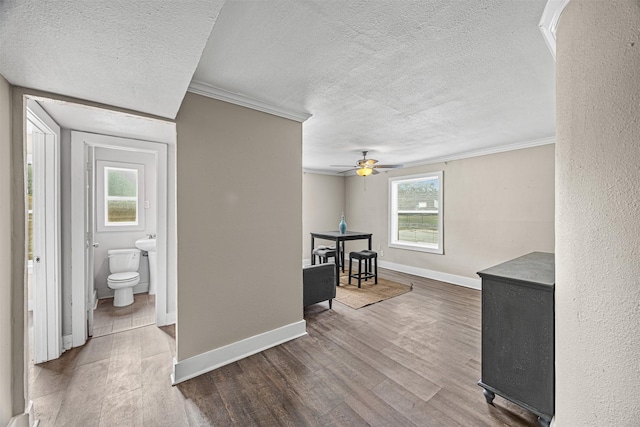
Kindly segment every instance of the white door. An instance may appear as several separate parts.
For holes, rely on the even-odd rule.
[[[57,145],[56,134],[37,116],[29,109],[27,124],[27,132],[32,144],[32,174],[31,178],[32,188],[32,256],[33,274],[31,284],[33,307],[33,354],[35,363],[40,363],[57,358],[61,355],[62,344],[60,310],[59,236],[58,219],[59,215],[58,188],[59,183],[57,163]]]
[[[86,235],[85,256],[86,263],[85,270],[86,274],[85,281],[87,287],[86,291],[87,301],[86,305],[87,309],[87,330],[89,336],[93,336],[94,320],[94,311],[97,303],[95,287],[94,260],[95,256],[94,251],[99,245],[94,239],[94,220],[95,200],[94,196],[95,192],[94,151],[94,146],[85,145],[86,155],[86,170],[85,174],[86,192],[85,197],[87,202],[85,212],[85,231]]]

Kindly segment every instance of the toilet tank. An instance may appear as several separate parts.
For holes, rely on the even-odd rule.
[[[140,250],[136,248],[132,248],[128,249],[116,249],[108,250],[109,266],[110,273],[130,272],[138,271],[140,259]]]

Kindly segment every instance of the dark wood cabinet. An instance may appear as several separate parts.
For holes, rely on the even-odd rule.
[[[484,397],[491,404],[496,394],[536,414],[541,425],[548,426],[554,414],[555,382],[554,357],[554,293],[555,277],[554,254],[537,252],[529,254],[478,272],[482,280],[482,377],[478,384],[484,388]]]

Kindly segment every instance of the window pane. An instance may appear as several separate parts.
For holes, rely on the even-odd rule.
[[[442,172],[438,171],[427,174],[402,178],[390,178],[390,202],[391,214],[389,218],[390,222],[390,245],[398,248],[438,253],[443,253],[442,197]]]
[[[137,222],[137,201],[133,200],[107,200],[108,212],[107,221],[108,223],[129,222]]]
[[[399,183],[397,192],[398,202],[397,206],[399,211],[424,211],[437,209],[439,195],[438,188],[438,180],[434,178],[432,179],[402,183]]]
[[[105,168],[107,173],[108,185],[108,197],[137,197],[137,177],[138,171],[129,169],[117,169]]]
[[[436,244],[438,243],[438,213],[398,213],[398,234],[397,238],[399,241]]]

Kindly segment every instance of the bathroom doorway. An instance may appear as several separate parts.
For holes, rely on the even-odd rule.
[[[139,148],[137,141],[113,137],[101,137],[99,142],[95,136],[84,135],[83,138],[88,155],[87,182],[87,238],[93,242],[87,256],[87,271],[91,271],[90,279],[94,283],[89,288],[95,301],[93,310],[88,311],[89,336],[98,337],[156,323],[157,265],[152,260],[157,253],[158,207],[158,187],[157,183],[158,153],[148,148]],[[118,259],[135,260],[125,273],[118,265]],[[127,280],[131,286],[125,286],[120,280],[112,284],[112,278],[123,274],[130,276]],[[124,303],[120,300],[127,293],[133,296]],[[116,142],[121,145],[105,145]]]
[[[173,323],[176,316],[169,311],[174,300],[171,296],[175,289],[168,290],[167,285],[171,267],[175,265],[174,253],[169,254],[169,243],[175,236],[175,217],[169,208],[170,196],[169,185],[175,185],[175,179],[170,179],[168,155],[170,151],[168,144],[114,136],[71,131],[71,166],[73,176],[71,185],[72,205],[72,240],[74,248],[82,244],[86,249],[73,254],[72,265],[81,266],[80,271],[95,270],[91,277],[82,277],[79,273],[73,283],[73,298],[81,307],[86,300],[85,311],[73,311],[74,344],[86,340],[88,336],[99,336],[154,323],[158,326]],[[149,240],[149,236],[154,236],[156,264],[155,273],[155,293],[149,294],[151,274],[148,249],[142,249],[139,267],[140,283],[134,286],[134,303],[125,307],[114,307],[113,291],[108,282],[110,275],[110,250],[136,249],[140,240]],[[131,172],[137,171],[137,182],[145,181],[147,185],[141,188],[138,201],[141,223],[126,223],[124,227],[112,227],[105,213],[108,209],[108,171]],[[93,317],[93,324],[87,323]]]

